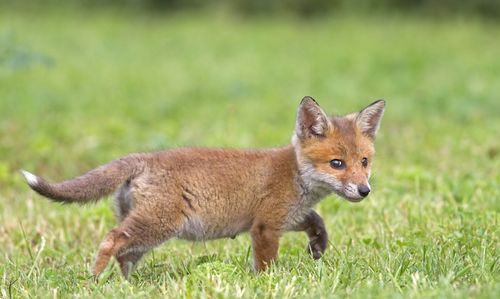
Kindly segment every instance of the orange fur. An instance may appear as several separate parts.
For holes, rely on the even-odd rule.
[[[170,150],[153,153],[133,154],[111,162],[74,179],[54,184],[27,172],[23,172],[31,188],[54,201],[83,203],[96,200],[117,190],[115,199],[120,225],[109,232],[100,246],[93,272],[96,276],[100,274],[113,256],[117,258],[124,276],[128,276],[132,268],[144,254],[152,248],[173,237],[191,240],[203,240],[230,237],[249,231],[252,238],[254,265],[257,271],[266,270],[277,257],[280,236],[287,231],[305,231],[310,241],[307,248],[314,258],[319,258],[326,249],[328,237],[322,218],[311,208],[320,200],[330,193],[334,192],[352,201],[358,201],[368,194],[371,159],[374,153],[373,142],[385,106],[383,101],[376,102],[358,113],[342,117],[329,118],[311,97],[305,97],[299,107],[292,145],[277,148],[258,150],[207,149],[199,148]],[[336,158],[346,167],[335,169],[332,163]],[[364,158],[368,159],[368,165],[361,164]]]

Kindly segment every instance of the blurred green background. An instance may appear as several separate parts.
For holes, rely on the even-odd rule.
[[[150,12],[161,13],[184,11],[195,11],[215,9],[224,9],[240,15],[250,16],[255,15],[290,14],[303,17],[315,17],[329,15],[333,13],[358,12],[380,12],[384,13],[393,12],[439,16],[449,16],[454,14],[471,15],[476,15],[488,18],[498,18],[500,14],[500,2],[496,0],[443,0],[439,1],[427,0],[40,0],[35,2],[29,0],[3,1],[4,6],[12,8],[35,8],[59,6],[91,9],[107,7],[115,9],[120,8],[139,10]]]
[[[498,297],[500,293],[499,192],[500,170],[500,44],[499,1],[478,0],[470,1],[319,1],[196,1],[0,1],[0,265],[0,297],[67,296],[145,297],[156,296],[211,297],[328,297],[332,296],[373,297]],[[123,281],[113,266],[98,284],[89,279],[89,271],[98,242],[115,225],[110,200],[83,207],[54,205],[28,190],[18,172],[22,167],[55,181],[69,178],[127,153],[188,146],[231,147],[245,148],[278,146],[290,142],[298,104],[304,95],[312,95],[329,114],[345,114],[362,108],[378,98],[386,98],[387,108],[377,140],[372,196],[357,206],[331,196],[316,207],[325,220],[331,240],[326,256],[319,262],[312,262],[305,252],[306,236],[290,233],[283,238],[279,263],[267,274],[256,276],[250,271],[249,237],[194,244],[172,240],[146,257],[130,282]]]

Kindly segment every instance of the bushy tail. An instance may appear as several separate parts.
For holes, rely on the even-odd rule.
[[[76,178],[58,183],[50,183],[40,177],[23,170],[21,171],[30,187],[39,194],[57,202],[72,203],[85,203],[91,201],[96,201],[106,195],[108,195],[115,191],[117,187],[127,180],[135,176],[142,171],[144,163],[143,155],[137,154],[132,154],[109,163],[92,170]]]

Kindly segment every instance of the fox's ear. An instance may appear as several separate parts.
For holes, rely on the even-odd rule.
[[[330,128],[330,123],[327,116],[317,103],[312,97],[306,96],[302,100],[299,106],[298,111],[296,123],[296,133],[299,138],[302,139],[314,137],[324,137]]]
[[[359,112],[356,118],[356,124],[364,134],[373,139],[374,139],[380,124],[381,119],[383,115],[385,107],[385,100],[379,100],[374,102]]]

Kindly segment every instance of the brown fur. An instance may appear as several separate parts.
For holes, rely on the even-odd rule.
[[[82,203],[98,199],[116,190],[115,203],[119,226],[109,232],[100,245],[93,272],[96,276],[100,274],[114,255],[118,261],[123,275],[127,278],[132,268],[147,251],[173,237],[191,240],[201,240],[232,237],[247,231],[251,233],[255,270],[260,271],[266,269],[276,260],[280,238],[285,231],[305,231],[310,239],[308,250],[316,260],[320,257],[326,249],[328,237],[323,221],[319,215],[311,209],[313,205],[332,191],[349,198],[340,191],[327,186],[332,179],[332,187],[339,183],[359,183],[369,177],[369,167],[361,167],[358,162],[364,157],[372,158],[374,134],[368,135],[365,127],[357,125],[360,114],[339,118],[329,119],[312,98],[305,97],[299,108],[294,144],[279,148],[260,150],[231,150],[195,148],[170,150],[154,153],[134,154],[109,163],[72,180],[56,184],[51,184],[40,178],[25,173],[30,186],[40,194],[57,201]],[[329,163],[332,159],[344,159],[348,165],[345,171],[333,169]],[[379,112],[379,120],[363,119],[363,126],[370,122],[378,125],[381,116]],[[376,112],[370,110],[369,117],[377,116]],[[383,110],[383,104],[375,108]]]
[[[333,129],[328,132],[325,138],[318,142],[317,140],[309,140],[303,143],[303,152],[305,156],[309,157],[317,168],[323,172],[330,173],[335,176],[343,183],[350,181],[359,184],[368,176],[369,168],[364,168],[359,162],[365,156],[370,162],[374,154],[373,142],[358,129],[353,122],[346,118],[332,118]],[[329,166],[328,162],[334,159],[340,159],[347,162],[347,171],[343,170],[336,170]]]

